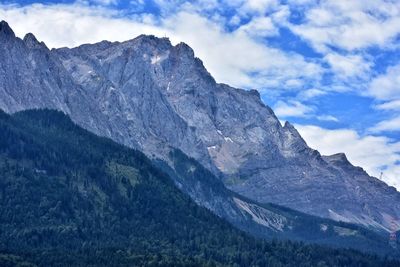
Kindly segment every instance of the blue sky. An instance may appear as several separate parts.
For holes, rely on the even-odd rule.
[[[378,176],[382,170],[385,181],[400,188],[400,1],[396,0],[233,0],[174,1],[156,0],[60,0],[46,1],[24,0],[2,0],[0,6],[0,19],[6,19],[21,38],[26,32],[32,32],[50,47],[72,46],[100,41],[104,39],[121,41],[131,39],[140,34],[153,34],[161,37],[168,36],[173,43],[183,41],[189,44],[218,82],[223,82],[239,88],[254,88],[259,90],[265,103],[272,107],[280,119],[294,123],[309,145],[325,154],[345,152],[352,163],[364,167],[370,174]]]

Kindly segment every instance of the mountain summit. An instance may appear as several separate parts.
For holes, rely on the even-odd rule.
[[[189,46],[183,43],[173,46],[168,39],[143,35],[125,42],[104,42],[83,45],[73,49],[65,48],[49,50],[44,45],[38,50],[32,36],[23,40],[12,36],[11,45],[3,40],[10,37],[11,29],[2,21],[0,28],[0,38],[0,65],[5,67],[0,70],[0,108],[9,113],[35,108],[50,108],[60,110],[70,115],[77,124],[99,135],[111,138],[120,143],[142,151],[154,160],[161,160],[174,167],[171,151],[178,149],[201,164],[222,181],[230,189],[258,203],[276,203],[310,214],[337,220],[361,224],[372,228],[388,230],[392,222],[399,225],[400,211],[400,194],[393,188],[366,173],[362,168],[352,166],[343,155],[321,156],[319,152],[309,148],[295,128],[289,122],[282,126],[272,110],[261,101],[259,93],[234,88],[216,82]],[[196,201],[205,206],[209,204],[206,199],[200,198]],[[240,201],[234,204],[240,206]]]
[[[3,35],[15,37],[15,35],[13,31],[7,22],[3,20],[3,21],[0,22],[0,34]]]

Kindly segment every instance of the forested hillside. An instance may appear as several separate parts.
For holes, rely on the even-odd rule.
[[[129,149],[105,138],[101,138],[77,126],[63,113],[49,110],[37,110],[17,113],[11,116],[0,112],[0,266],[172,266],[400,266],[398,262],[384,261],[376,257],[349,250],[335,250],[319,246],[288,242],[268,242],[255,239],[236,229],[204,208],[198,206],[175,186],[170,177],[159,170],[140,152]]]

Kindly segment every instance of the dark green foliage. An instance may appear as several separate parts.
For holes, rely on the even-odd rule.
[[[194,203],[190,198],[177,189],[170,178],[156,168],[142,153],[126,148],[107,139],[98,137],[78,127],[62,113],[47,110],[21,112],[11,116],[0,112],[0,266],[221,266],[396,266],[395,262],[383,261],[375,257],[348,250],[335,250],[322,247],[288,242],[264,242],[248,236]]]

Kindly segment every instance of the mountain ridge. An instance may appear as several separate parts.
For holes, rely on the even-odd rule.
[[[371,177],[359,168],[347,165],[339,159],[333,164],[333,157],[321,156],[319,152],[308,147],[295,128],[289,123],[281,124],[271,109],[261,101],[259,93],[234,88],[216,83],[189,46],[183,43],[174,46],[166,39],[143,35],[125,42],[103,42],[83,45],[76,48],[42,49],[32,48],[32,36],[24,42],[16,37],[3,24],[2,31],[7,34],[7,42],[14,42],[13,49],[3,42],[6,38],[0,38],[1,65],[8,67],[0,78],[0,107],[9,113],[32,108],[49,108],[61,110],[69,115],[79,125],[99,135],[111,138],[118,142],[143,151],[153,159],[159,158],[170,164],[169,152],[173,149],[179,149],[199,162],[224,182],[228,188],[259,203],[274,203],[296,209],[309,214],[357,223],[370,227],[388,230],[393,220],[399,226],[400,195],[396,190]]]

